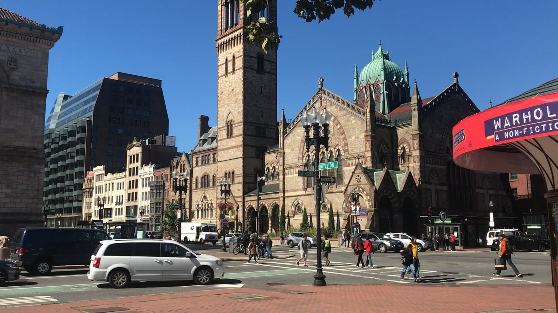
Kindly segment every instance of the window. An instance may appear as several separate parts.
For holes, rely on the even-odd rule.
[[[144,105],[146,106],[150,106],[150,101],[146,101],[148,100],[144,101]]]
[[[113,166],[113,162],[112,161],[108,161],[107,164],[107,166],[112,168]]]
[[[262,53],[258,53],[257,56],[257,73],[262,74],[264,73],[264,63],[265,65],[264,55]]]
[[[162,257],[185,257],[186,255],[187,250],[184,248],[175,244],[169,243],[163,243],[162,246]]]
[[[116,100],[116,96],[114,95],[110,95],[110,101],[115,101]]]
[[[123,140],[117,139],[117,144],[118,146],[122,146],[123,144]]]
[[[97,138],[96,137],[92,137],[91,141],[93,144],[97,143]]]
[[[123,135],[124,132],[123,129],[117,129],[117,134],[119,135]]]
[[[129,108],[127,110],[127,114],[132,115],[133,113],[133,109]]]
[[[118,112],[120,113],[124,113],[125,112],[125,108],[123,107],[118,107]]]
[[[144,116],[149,117],[149,111],[144,111]]]
[[[157,257],[160,257],[160,243],[136,243],[135,250],[135,256]]]
[[[135,110],[135,114],[138,116],[141,116],[142,115],[142,111],[140,110]]]
[[[109,112],[115,112],[115,106],[109,106]]]
[[[225,65],[224,63],[225,67],[225,75],[228,75],[228,58],[225,59]]]
[[[512,192],[514,199],[518,200],[516,199],[518,199],[518,195],[517,188],[513,188],[512,191]]]
[[[261,137],[265,137],[266,135],[266,128],[262,127],[256,126],[256,136]]]
[[[196,157],[195,161],[195,165],[198,166],[199,162],[199,157]]]
[[[97,126],[93,125],[92,127],[92,131],[95,132],[97,132]]]
[[[131,256],[132,252],[132,243],[114,243],[116,244],[112,244],[107,247],[104,253],[104,256]]]
[[[116,150],[116,156],[121,157],[123,155],[121,150]]]
[[[136,138],[137,136],[138,140],[141,136],[141,131],[135,131],[134,133]]]
[[[231,138],[233,135],[233,122],[231,121],[227,121],[226,124],[226,136],[227,138]]]
[[[231,72],[234,73],[235,69],[235,57],[233,54],[232,59],[232,65]]]
[[[116,168],[121,168],[122,167],[122,163],[119,161],[117,161],[116,164]]]
[[[136,105],[141,105],[141,100],[139,99],[136,100]]]
[[[97,166],[96,165],[96,160],[95,159],[91,159],[90,161],[90,165],[93,167]]]
[[[133,104],[134,100],[133,102],[133,98],[127,98],[127,103],[129,104]]]
[[[116,90],[116,85],[114,84],[110,84],[110,90]]]
[[[127,131],[126,129],[126,135],[128,136],[132,136],[132,130],[128,129]]]
[[[108,145],[113,145],[114,144],[114,140],[111,138],[109,138],[108,141]]]
[[[510,176],[510,180],[517,180],[518,178],[518,174],[516,173],[511,173]]]
[[[407,156],[405,147],[402,147],[401,150],[400,159],[400,163],[403,163],[401,164],[407,163]]]
[[[136,94],[141,95],[142,93],[142,89],[140,88],[136,88]]]
[[[212,178],[212,186],[215,187],[216,183],[216,175],[214,174]]]
[[[107,150],[107,156],[113,156],[113,150]]]
[[[121,85],[119,85],[119,89],[117,89],[121,92],[124,92],[125,91],[125,87]]]
[[[143,132],[143,138],[145,139],[149,138],[149,136],[148,132]]]
[[[125,101],[124,100],[124,96],[120,96],[118,99],[118,102],[124,103]]]
[[[96,155],[96,150],[97,149],[93,148],[91,150],[91,155]]]
[[[144,90],[144,95],[146,96],[150,96],[150,90]]]
[[[198,189],[199,182],[198,177],[196,177],[195,182],[195,188]]]

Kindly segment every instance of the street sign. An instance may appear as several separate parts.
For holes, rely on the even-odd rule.
[[[223,227],[227,227],[228,225],[228,220],[224,219],[223,221],[222,219],[222,225]]]
[[[443,211],[442,210],[439,214],[440,219],[443,223],[445,221],[447,217],[445,212]]]
[[[328,169],[338,168],[338,162],[336,161],[332,162],[322,163],[319,164],[319,170],[323,170]]]
[[[315,172],[313,171],[298,171],[298,176],[301,177],[315,177]]]
[[[319,178],[320,182],[323,183],[335,183],[335,177],[323,176]]]

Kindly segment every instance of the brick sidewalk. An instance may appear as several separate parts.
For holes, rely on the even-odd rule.
[[[111,312],[194,312],[198,313],[205,312],[414,312],[450,312],[454,313],[467,312],[527,312],[540,311],[556,313],[555,308],[553,288],[549,285],[501,285],[497,286],[491,285],[460,286],[454,285],[426,285],[416,284],[410,285],[388,284],[357,284],[353,285],[333,285],[325,287],[303,286],[270,286],[212,290],[197,292],[151,295],[107,300],[88,301],[27,307],[20,307],[0,309],[0,313],[61,313],[94,312],[98,313]]]

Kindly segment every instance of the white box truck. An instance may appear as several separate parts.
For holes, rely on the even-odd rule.
[[[218,242],[218,235],[216,227],[216,224],[212,223],[192,222],[181,222],[181,237],[184,242],[197,242],[201,243],[210,242],[214,245]]]

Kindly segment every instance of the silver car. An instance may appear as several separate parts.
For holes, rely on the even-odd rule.
[[[292,248],[298,245],[303,238],[304,233],[302,232],[293,232],[288,235],[286,240],[287,244],[290,248]],[[307,239],[311,241],[311,246],[317,246],[317,238],[310,235],[307,235]]]

